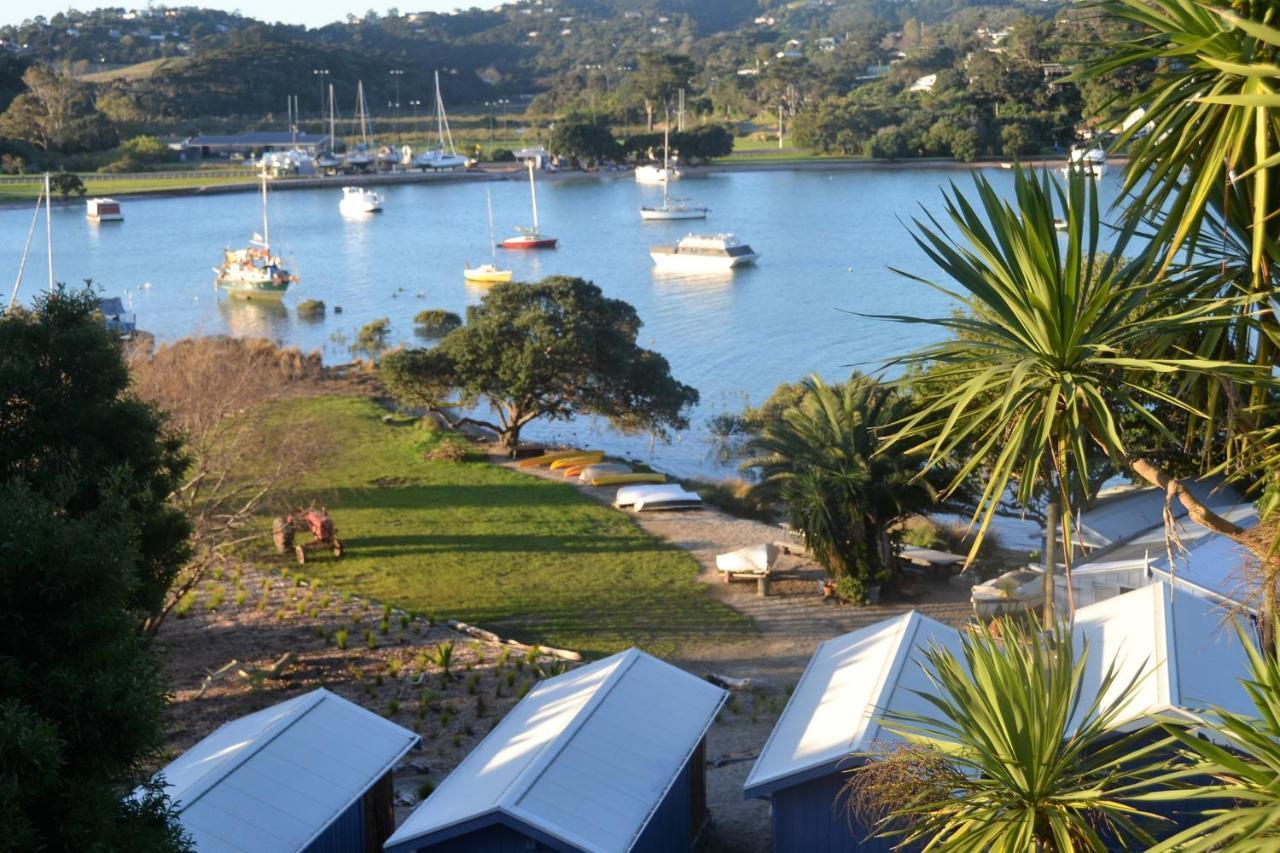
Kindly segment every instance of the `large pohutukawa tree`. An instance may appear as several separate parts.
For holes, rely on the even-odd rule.
[[[1100,454],[1116,467],[1181,497],[1195,521],[1246,542],[1245,532],[1210,511],[1156,463],[1134,453],[1118,423],[1124,415],[1138,418],[1172,442],[1178,441],[1154,412],[1157,406],[1172,407],[1199,421],[1206,416],[1201,409],[1161,389],[1161,379],[1173,375],[1238,390],[1273,383],[1266,368],[1232,360],[1197,357],[1186,347],[1209,331],[1239,321],[1238,300],[1217,295],[1213,281],[1203,275],[1185,275],[1156,284],[1156,261],[1149,252],[1124,261],[1132,231],[1122,230],[1109,247],[1102,246],[1096,189],[1090,180],[1076,176],[1065,190],[1046,174],[1015,170],[1013,201],[1005,201],[983,177],[975,177],[977,206],[954,188],[944,198],[954,236],[931,214],[915,222],[917,242],[949,280],[948,286],[902,272],[955,298],[965,310],[944,318],[891,317],[901,322],[934,325],[951,336],[897,360],[898,364],[927,370],[934,392],[898,428],[881,452],[923,452],[927,468],[955,464],[949,491],[960,489],[975,475],[983,479],[974,516],[979,524],[971,559],[1003,498],[1010,489],[1025,506],[1044,488],[1061,501],[1064,552],[1071,555],[1073,500],[1090,497],[1090,471]],[[1065,233],[1055,226],[1058,217],[1065,219]]]

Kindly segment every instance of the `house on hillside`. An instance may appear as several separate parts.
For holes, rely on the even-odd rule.
[[[504,851],[559,851],[563,853],[676,853],[693,849],[708,818],[705,782],[705,734],[728,695],[723,690],[633,648],[541,682],[530,691],[416,810],[386,843],[386,853],[482,853]]]
[[[890,851],[896,841],[869,838],[870,829],[849,811],[841,794],[849,772],[865,760],[856,755],[891,747],[900,739],[881,724],[883,711],[936,715],[938,710],[914,691],[934,691],[920,662],[931,647],[960,651],[960,632],[913,611],[822,643],[816,650],[744,784],[745,797],[770,800],[773,849],[777,853],[842,853]],[[1107,666],[1114,663],[1118,672],[1109,689],[1116,692],[1136,676],[1137,689],[1121,713],[1119,732],[1147,727],[1154,715],[1193,717],[1210,704],[1247,715],[1252,707],[1240,681],[1247,673],[1247,654],[1232,629],[1223,626],[1224,612],[1218,605],[1186,590],[1158,582],[1119,597],[1078,609],[1072,633],[1078,649],[1088,644],[1085,680],[1088,691],[1080,703],[1081,714],[1101,687]],[[1177,804],[1157,809],[1178,821]]]
[[[182,827],[190,834],[199,853],[373,853],[390,834],[394,825],[392,768],[421,739],[415,734],[322,688],[224,724],[161,770]]]
[[[932,73],[917,78],[908,88],[908,92],[931,92],[935,86],[938,74]]]

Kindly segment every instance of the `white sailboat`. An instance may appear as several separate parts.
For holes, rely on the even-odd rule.
[[[512,271],[498,268],[496,262],[496,243],[492,205],[491,192],[486,190],[488,210],[489,231],[491,251],[491,262],[473,268],[468,265],[464,270],[464,278],[468,281],[482,283],[492,283],[509,282],[512,278]]]
[[[540,234],[535,180],[534,175],[534,163],[532,159],[527,161],[530,183],[533,219],[533,227],[517,226],[518,234],[503,240],[501,246],[505,249],[542,249],[557,248],[557,238]]]
[[[269,239],[267,174],[264,169],[261,175],[263,229],[261,234],[254,234],[247,248],[233,250],[225,248],[223,263],[214,269],[216,276],[216,284],[232,295],[248,299],[279,300],[298,278],[287,270],[281,258],[272,254]]]
[[[328,85],[328,114],[329,129],[327,150],[317,156],[315,163],[317,169],[328,172],[335,171],[343,166],[342,159],[334,152],[337,141],[335,124],[336,114],[333,84]]]
[[[365,170],[371,167],[374,162],[374,157],[370,150],[370,144],[367,109],[362,81],[358,81],[357,98],[357,119],[361,141],[356,145],[354,150],[348,151],[344,163],[350,168]]]
[[[6,311],[13,312],[25,271],[33,237],[35,232],[42,204],[44,205],[48,264],[48,292],[53,293],[55,286],[51,210],[50,174],[45,172],[42,191],[37,200],[30,228],[25,242],[15,283]]]
[[[669,181],[665,180],[661,182],[663,187],[663,203],[661,207],[652,207],[642,206],[639,211],[643,221],[663,221],[705,219],[709,210],[705,207],[689,205],[685,199],[673,199],[669,194]],[[664,152],[663,169],[667,168],[669,153],[669,131],[664,133]]]
[[[454,147],[440,90],[439,73],[435,71],[435,100],[438,136],[438,143],[436,147],[423,152],[413,159],[413,167],[424,170],[444,170],[460,168],[467,166],[467,158],[457,153]]]

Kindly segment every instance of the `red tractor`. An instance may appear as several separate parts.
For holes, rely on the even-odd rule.
[[[324,508],[317,509],[313,508],[304,511],[299,511],[283,517],[276,518],[273,525],[273,535],[278,554],[293,550],[299,564],[305,563],[307,550],[323,548],[331,548],[335,557],[340,558],[343,553],[343,545],[336,535],[336,527],[331,517]],[[299,532],[309,532],[313,537],[312,541],[295,544],[295,534]]]

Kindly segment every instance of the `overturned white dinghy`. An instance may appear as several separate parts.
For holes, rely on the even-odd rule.
[[[645,484],[621,487],[618,491],[613,505],[620,508],[630,507],[638,512],[648,510],[668,510],[700,508],[702,504],[702,498],[696,493],[688,491],[678,484]]]
[[[716,569],[724,574],[726,582],[733,575],[763,575],[769,572],[777,558],[778,552],[776,547],[771,544],[759,544],[745,547],[716,556]]]
[[[999,615],[1016,613],[1044,605],[1043,593],[1044,577],[1042,573],[1031,569],[1019,569],[1007,572],[995,578],[972,587],[971,598],[976,615],[981,618],[989,618]]]
[[[628,474],[633,473],[632,466],[622,463],[599,463],[585,466],[578,476],[579,481],[588,483],[595,478],[619,474]]]

